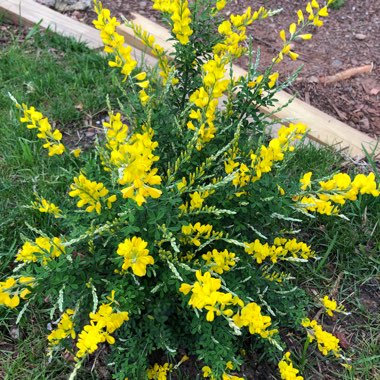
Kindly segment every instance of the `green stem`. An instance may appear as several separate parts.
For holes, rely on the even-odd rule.
[[[300,366],[300,371],[303,372],[304,372],[305,364],[306,366],[307,360],[306,355],[308,347],[310,343],[310,341],[308,337],[307,337],[305,342],[304,345],[301,359]]]

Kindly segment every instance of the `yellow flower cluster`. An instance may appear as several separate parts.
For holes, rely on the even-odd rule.
[[[295,239],[279,238],[278,237],[274,239],[274,244],[270,245],[267,243],[263,244],[257,239],[251,243],[245,243],[245,252],[253,256],[256,260],[259,265],[268,258],[275,264],[278,260],[285,260],[300,259],[307,260],[311,258],[315,257],[315,252],[311,250],[310,246],[302,242],[299,242]]]
[[[204,366],[203,368],[202,366],[203,378],[208,378],[211,380],[216,380],[216,378],[213,373],[210,367],[208,366]],[[244,380],[244,378],[232,375],[226,374],[228,373],[223,373],[222,378],[222,380]],[[232,362],[227,362],[230,363]]]
[[[171,72],[175,68],[170,66],[168,57],[166,52],[163,47],[155,42],[155,37],[146,32],[140,25],[137,25],[131,21],[127,21],[127,25],[132,28],[135,36],[140,39],[142,43],[150,49],[152,53],[158,60],[158,66],[160,70],[159,74],[163,79],[163,84],[166,85],[168,79]],[[148,99],[149,101],[149,95],[146,99],[147,94],[145,92],[143,88],[140,92],[140,98],[144,106]],[[178,78],[173,78],[171,83],[174,85],[178,82]]]
[[[95,28],[101,31],[100,36],[105,46],[104,51],[113,55],[114,60],[109,62],[110,67],[117,67],[121,69],[121,72],[124,76],[124,80],[127,78],[137,65],[137,61],[134,60],[131,55],[132,49],[130,46],[124,46],[125,40],[123,36],[116,32],[116,27],[121,24],[115,18],[110,16],[110,12],[108,9],[104,9],[100,1],[94,0],[94,9],[98,17],[97,20],[93,21]]]
[[[271,269],[269,265],[265,265],[261,267],[262,273],[263,278],[267,279],[269,281],[273,282],[282,283],[285,279],[289,279],[290,277],[289,275],[284,272],[279,272]]]
[[[115,339],[110,334],[114,333],[117,329],[121,327],[124,322],[129,320],[128,312],[114,312],[112,307],[114,292],[112,292],[111,302],[107,304],[102,304],[96,313],[89,313],[90,320],[90,324],[85,326],[79,335],[76,345],[78,349],[76,356],[79,359],[98,350],[98,345],[106,341],[110,344],[115,344]]]
[[[12,309],[17,307],[20,303],[20,299],[26,299],[31,292],[27,287],[33,287],[35,278],[22,276],[18,278],[14,277],[9,277],[4,281],[0,283],[0,304]]]
[[[213,226],[209,224],[203,225],[198,222],[197,223],[188,225],[182,226],[182,232],[184,236],[183,241],[194,245],[198,247],[201,245],[201,238],[205,240],[212,238],[217,239],[222,237],[223,233],[219,232],[213,231]]]
[[[54,203],[50,202],[43,198],[38,198],[36,202],[32,202],[32,207],[42,213],[46,213],[51,214],[56,218],[58,218],[62,216],[62,210],[57,206]]]
[[[326,310],[326,313],[331,317],[333,316],[333,312],[341,313],[345,313],[345,308],[342,304],[338,306],[336,301],[332,299],[328,299],[330,298],[328,296],[324,296],[324,297],[321,301]]]
[[[297,13],[298,19],[297,24],[295,23],[290,24],[289,29],[289,38],[287,38],[285,30],[281,30],[279,34],[282,41],[283,41],[283,45],[282,49],[277,56],[273,60],[276,64],[282,61],[285,55],[288,55],[292,60],[296,60],[300,55],[291,50],[291,42],[295,40],[296,38],[300,38],[304,40],[308,40],[312,38],[312,34],[308,33],[304,34],[302,33],[304,29],[310,25],[315,25],[313,26],[319,27],[323,26],[323,22],[320,18],[328,16],[328,6],[335,0],[329,0],[325,6],[321,8],[319,4],[316,0],[312,0],[312,1],[308,3],[306,7],[306,11],[308,14],[307,21],[305,21],[305,17],[302,10],[298,10]],[[297,26],[301,25],[300,29],[297,32]]]
[[[281,361],[278,364],[278,366],[280,374],[282,380],[301,380],[305,379],[302,376],[298,375],[299,371],[298,369],[294,367],[291,359],[290,358],[290,352],[286,352]]]
[[[305,211],[317,212],[323,214],[330,215],[339,213],[339,205],[344,205],[348,199],[352,201],[356,200],[359,194],[368,194],[377,197],[380,195],[378,183],[377,185],[373,171],[367,175],[361,174],[357,174],[353,181],[347,173],[338,173],[328,180],[319,182],[319,188],[314,192],[310,192],[305,196],[295,196],[293,200],[298,201],[297,207]],[[301,185],[301,190],[306,191],[312,187],[312,172],[307,172],[300,180]]]
[[[55,346],[59,344],[61,340],[71,336],[72,339],[75,339],[76,335],[74,328],[74,324],[72,318],[74,314],[74,310],[68,308],[62,315],[58,324],[57,328],[50,333],[47,338],[51,346]]]
[[[179,291],[186,295],[191,292],[191,296],[188,304],[194,308],[207,310],[206,320],[212,322],[216,316],[223,316],[231,320],[239,328],[248,327],[250,333],[259,335],[264,338],[268,338],[277,332],[277,330],[267,330],[271,323],[271,317],[262,315],[260,306],[253,302],[246,305],[240,298],[229,293],[220,292],[221,284],[221,279],[212,278],[210,271],[203,274],[199,269],[196,273],[197,280],[193,285],[182,283]],[[242,309],[235,314],[231,307],[238,305]]]
[[[187,0],[154,0],[153,9],[163,12],[171,14],[171,19],[173,22],[173,26],[172,31],[176,37],[179,42],[183,45],[189,44],[189,37],[194,33],[190,27],[191,21],[191,14],[188,5],[189,5]]]
[[[120,151],[120,147],[124,145],[127,139],[129,130],[128,126],[122,122],[120,113],[115,114],[111,113],[109,115],[109,122],[103,122],[103,126],[105,130],[105,136],[107,141],[106,145],[107,149],[111,152],[110,162],[117,167],[119,167],[126,162],[123,161],[123,156]]]
[[[130,268],[132,268],[133,273],[138,276],[146,276],[146,266],[150,264],[154,264],[154,260],[152,256],[149,255],[149,250],[145,248],[149,244],[142,239],[134,236],[132,239],[126,238],[124,242],[120,243],[117,250],[117,254],[124,257],[124,261],[122,266],[122,270],[126,271]]]
[[[264,19],[268,16],[268,12],[262,6],[259,10],[252,13],[251,7],[248,7],[243,15],[231,15],[230,20],[226,20],[221,23],[218,28],[218,33],[225,38],[222,42],[215,45],[213,50],[215,54],[223,55],[228,53],[230,55],[237,58],[241,56],[245,50],[240,44],[247,39],[246,32],[247,26],[251,25],[256,20],[260,18]]]
[[[49,153],[47,154],[50,156],[63,154],[65,151],[64,145],[60,142],[62,138],[62,133],[57,129],[53,130],[48,118],[44,117],[41,112],[36,111],[35,107],[28,108],[26,104],[22,104],[22,107],[24,114],[19,120],[23,123],[28,123],[27,126],[28,129],[38,129],[37,137],[45,141],[43,145],[44,148],[48,149]]]
[[[211,368],[208,366],[203,366],[202,369],[203,374],[203,378],[210,378],[210,380],[215,380],[215,377],[213,376]]]
[[[269,330],[268,329],[271,325],[271,317],[267,316],[261,314],[261,307],[254,302],[251,302],[244,306],[241,311],[233,316],[233,320],[236,326],[240,328],[244,326],[248,327],[250,333],[259,335],[263,338],[268,338],[277,332],[277,329]]]
[[[238,376],[232,375],[225,373],[223,373],[222,378],[222,380],[244,380],[244,378]]]
[[[112,203],[116,201],[117,199],[116,195],[113,195],[105,199],[102,198],[105,198],[109,192],[103,183],[89,180],[81,173],[79,176],[74,178],[74,183],[70,185],[71,190],[68,194],[72,197],[79,197],[80,199],[77,203],[77,207],[82,207],[88,205],[86,208],[86,212],[91,212],[95,211],[99,214],[101,213],[102,205],[101,201],[105,201],[109,209],[112,208]]]
[[[194,308],[208,310],[206,317],[206,321],[213,322],[216,313],[217,317],[222,315],[230,318],[233,314],[233,310],[228,307],[235,305],[243,306],[243,301],[236,296],[234,296],[230,293],[226,293],[218,291],[221,287],[221,280],[219,279],[212,278],[210,272],[206,272],[203,276],[201,271],[199,269],[196,273],[197,281],[192,285],[184,283],[181,286],[179,290],[186,295],[190,292],[192,293],[188,304]]]
[[[129,185],[121,191],[124,198],[131,198],[140,206],[145,202],[147,197],[157,198],[161,196],[162,192],[152,186],[156,185],[161,183],[161,177],[156,174],[158,169],[152,169],[152,164],[160,158],[153,154],[153,150],[159,146],[157,142],[151,141],[154,133],[151,128],[142,127],[142,133],[135,133],[128,138],[128,126],[122,123],[120,112],[115,115],[111,113],[109,122],[103,123],[106,133],[107,142],[106,146],[110,153],[108,158],[104,153],[102,159],[105,170],[109,171],[114,168],[117,172],[119,177],[118,182],[122,185]]]
[[[225,0],[217,0],[215,4],[216,10],[219,11],[223,10],[225,7],[227,3],[227,1]]]
[[[205,200],[209,195],[213,193],[213,191],[211,191],[205,190],[207,191],[199,192],[195,192],[190,194],[190,203],[186,202],[180,206],[179,207],[182,213],[186,213],[189,211],[199,210],[202,209],[203,204]],[[178,185],[180,186],[184,183],[182,182]]]
[[[213,139],[217,130],[216,126],[214,124],[216,110],[219,102],[218,100],[227,89],[229,81],[228,79],[224,79],[226,70],[225,67],[229,60],[216,54],[215,53],[213,58],[203,64],[202,68],[203,72],[203,85],[192,94],[189,100],[199,109],[193,109],[188,116],[193,120],[187,123],[187,127],[191,130],[197,131],[198,137],[196,144],[196,149],[201,150],[205,144]],[[197,128],[194,124],[194,122],[198,123]]]
[[[153,133],[153,129],[143,128],[143,133],[134,133],[129,140],[119,148],[120,158],[120,162],[126,162],[119,168],[120,177],[118,182],[122,185],[127,185],[127,187],[121,190],[124,198],[131,198],[140,206],[145,202],[147,197],[158,198],[162,195],[162,191],[152,186],[161,184],[161,177],[157,174],[158,168],[152,168],[153,163],[159,159],[158,157],[153,155],[153,150],[158,146],[157,142],[152,141]]]
[[[33,242],[26,241],[18,252],[16,256],[16,261],[21,261],[27,263],[41,261],[43,265],[46,265],[48,261],[58,257],[62,254],[65,254],[65,248],[62,244],[61,239],[57,237],[53,237],[53,239],[46,237],[39,237]]]
[[[316,340],[319,349],[322,354],[326,356],[331,352],[337,357],[341,357],[340,351],[341,349],[339,345],[339,339],[330,333],[323,330],[322,326],[318,324],[315,320],[309,321],[311,320],[307,318],[302,321],[302,326],[306,328],[308,333],[308,338],[310,342]]]
[[[335,0],[328,0],[327,4],[321,8],[319,4],[316,0],[312,0],[312,1],[308,3],[306,7],[306,11],[308,14],[308,20],[312,22],[314,26],[319,27],[323,26],[323,21],[319,18],[323,17],[327,17],[328,15],[328,6],[332,4]],[[299,20],[303,18],[299,12]]]
[[[220,274],[224,274],[222,273],[228,271],[236,264],[235,259],[235,253],[230,252],[226,249],[223,251],[219,251],[215,249],[206,253],[201,256],[206,262],[209,266],[211,271]]]
[[[115,17],[111,17],[109,9],[104,9],[100,1],[94,0],[94,9],[98,16],[97,20],[93,21],[94,26],[101,31],[100,36],[105,46],[104,51],[113,55],[113,59],[108,62],[110,67],[115,67],[119,68],[124,77],[123,81],[125,81],[130,75],[137,65],[137,61],[132,58],[132,48],[129,46],[124,46],[125,40],[123,36],[116,32],[116,29],[120,24]],[[145,90],[149,87],[149,82],[146,78],[146,72],[142,72],[133,77],[136,81],[136,85],[140,87],[139,95],[141,104],[145,105],[148,101],[150,97]]]
[[[302,138],[306,132],[306,125],[300,123],[294,124],[290,123],[288,127],[284,126],[281,127],[278,132],[278,137],[271,140],[268,147],[262,145],[257,155],[251,153],[251,167],[255,173],[252,179],[253,182],[261,178],[262,174],[271,171],[274,162],[284,160],[284,153],[294,151],[294,147],[291,143]]]
[[[271,171],[275,162],[283,160],[286,152],[294,150],[294,146],[290,145],[296,140],[301,139],[306,132],[306,126],[300,123],[294,124],[290,123],[288,127],[284,126],[281,127],[278,132],[278,136],[270,141],[268,146],[262,145],[256,154],[252,152],[250,154],[251,163],[249,168],[245,163],[240,163],[235,160],[239,153],[239,151],[235,148],[230,150],[225,162],[225,170],[227,174],[229,174],[238,169],[232,182],[235,187],[243,187],[251,182],[255,182],[261,178],[263,174]]]
[[[270,90],[271,89],[275,86],[279,77],[279,73],[278,72],[274,72],[268,76],[268,80],[266,83]],[[264,75],[259,75],[253,80],[248,82],[248,87],[254,89],[258,86],[263,87],[261,86],[263,83]],[[258,93],[261,95],[264,91],[263,88],[260,88]]]
[[[166,380],[167,378],[167,373],[171,371],[173,367],[172,364],[166,363],[162,365],[157,364],[156,362],[153,367],[148,368],[147,372],[147,376],[149,380]]]

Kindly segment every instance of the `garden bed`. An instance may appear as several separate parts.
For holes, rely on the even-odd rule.
[[[380,137],[380,43],[377,37],[380,33],[380,3],[372,0],[359,1],[353,0],[339,1],[343,5],[337,10],[330,10],[331,15],[326,22],[324,27],[314,31],[313,40],[295,44],[295,49],[300,55],[300,60],[294,62],[287,58],[281,65],[281,71],[284,77],[294,71],[300,64],[304,66],[299,78],[291,89],[300,99],[333,116],[339,120],[373,137]],[[285,27],[295,20],[297,10],[303,5],[302,1],[283,0],[257,1],[239,1],[233,0],[225,9],[226,14],[242,13],[249,6],[255,9],[262,5],[270,9],[284,9],[279,15],[270,20],[259,21],[251,28],[254,45],[260,47],[263,65],[267,65],[273,57],[274,52],[279,49],[281,41],[278,36],[280,29]],[[123,1],[105,0],[104,4],[117,16],[123,15],[128,18],[132,12],[139,13],[160,24],[160,17],[158,13],[151,9],[151,1]],[[373,72],[327,85],[319,84],[319,78],[337,73],[350,68],[362,66],[370,63],[374,63]],[[95,15],[93,10],[68,12],[72,17],[91,25]],[[246,62],[240,62],[243,67]]]

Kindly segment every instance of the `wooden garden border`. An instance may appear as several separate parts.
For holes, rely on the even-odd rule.
[[[276,119],[285,119],[291,121],[301,121],[309,127],[309,138],[325,145],[333,145],[353,157],[359,159],[364,157],[363,147],[369,152],[376,150],[376,155],[380,155],[380,147],[375,139],[341,122],[299,99],[295,98],[292,103],[282,110],[270,116]],[[60,34],[74,38],[87,44],[90,48],[99,49],[103,46],[98,30],[53,10],[32,0],[0,0],[0,13],[17,24],[22,24],[30,26],[40,23],[41,28],[50,29]],[[169,40],[170,34],[165,28],[140,15],[134,14],[134,22],[155,37],[157,42],[169,52],[174,50]],[[129,28],[122,26],[117,31],[125,37],[127,43],[134,47],[135,58],[141,62],[144,58],[145,63],[151,66],[155,65],[157,61],[133,34]],[[276,109],[290,101],[292,96],[283,91],[276,94],[277,101]],[[238,76],[245,75],[246,71],[234,65],[234,74]],[[264,108],[263,112],[272,113],[275,108]]]

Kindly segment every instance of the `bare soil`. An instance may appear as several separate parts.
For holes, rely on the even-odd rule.
[[[294,71],[301,63],[304,67],[301,74],[290,90],[301,99],[347,124],[374,137],[380,137],[380,1],[368,0],[347,0],[339,10],[332,10],[323,27],[312,31],[313,40],[297,42],[294,50],[300,54],[300,59],[294,62],[286,58],[280,68],[284,77]],[[232,0],[224,11],[227,15],[241,13],[249,6],[255,9],[262,5],[271,10],[282,8],[282,13],[272,18],[256,22],[250,29],[256,45],[261,48],[262,65],[268,64],[281,45],[278,34],[281,29],[286,28],[297,19],[296,11],[306,6],[306,0]],[[132,12],[139,13],[156,22],[160,22],[160,14],[151,9],[151,0],[103,0],[104,6],[119,18],[121,14],[130,19]],[[332,75],[347,69],[372,63],[374,67],[372,72],[327,85],[320,84],[319,79],[328,75]],[[93,10],[69,12],[72,17],[90,24],[95,17]]]

